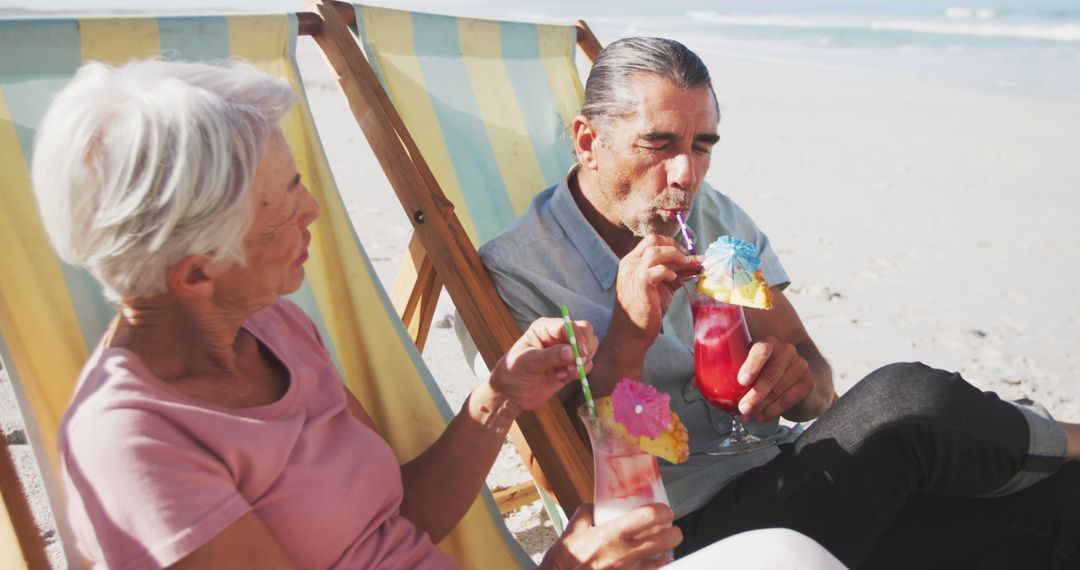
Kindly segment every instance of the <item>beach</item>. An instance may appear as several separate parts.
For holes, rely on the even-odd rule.
[[[1075,228],[1080,186],[1080,101],[868,71],[701,54],[711,71],[721,109],[720,136],[706,181],[736,200],[769,236],[793,282],[786,292],[833,369],[840,394],[877,367],[895,361],[917,361],[960,372],[973,384],[1009,399],[1032,398],[1062,419],[1080,419],[1080,394],[1074,384],[1080,373],[1080,302],[1069,291],[1079,277],[1080,233]],[[359,235],[385,287],[392,283],[411,233],[406,216],[344,106],[327,66],[301,43],[298,53],[320,133]],[[476,381],[462,358],[453,329],[444,328],[454,313],[445,292],[423,357],[455,410]],[[527,476],[509,445],[488,480],[491,487],[514,484]],[[535,509],[511,522],[512,531],[549,541],[555,534],[541,530]]]
[[[1080,234],[1076,222],[1080,209],[1080,99],[897,73],[721,54],[688,41],[710,68],[721,111],[720,139],[706,181],[744,208],[767,234],[792,280],[785,292],[834,371],[834,380],[841,395],[871,370],[894,361],[917,361],[960,372],[970,383],[1008,399],[1029,398],[1044,404],[1058,419],[1080,421],[1080,301],[1070,288],[1080,280]],[[297,56],[322,142],[360,240],[386,289],[391,287],[411,236],[411,225],[359,129],[330,70],[312,40],[300,38]],[[452,326],[453,306],[444,292],[423,356],[453,410],[457,410],[477,380],[463,359]],[[533,556],[540,556],[554,536],[536,504],[510,516],[510,528]],[[487,482],[492,489],[524,481],[528,476],[509,443]],[[10,403],[0,404],[0,420],[9,434],[18,421]],[[12,446],[24,465],[29,454],[22,444]]]

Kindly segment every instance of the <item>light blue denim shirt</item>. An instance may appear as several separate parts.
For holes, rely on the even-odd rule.
[[[559,317],[561,304],[566,304],[574,318],[590,321],[600,339],[606,334],[615,298],[615,285],[619,260],[580,212],[565,181],[542,192],[533,200],[527,212],[508,229],[478,250],[500,293],[523,328],[540,316]],[[730,432],[730,417],[706,403],[692,381],[694,374],[692,317],[685,291],[677,292],[663,321],[662,333],[646,353],[643,381],[670,395],[672,408],[686,425],[690,435],[691,458],[680,466],[661,461],[661,470],[672,506],[678,518],[701,507],[732,477],[772,459],[779,452],[773,448],[732,456],[710,456],[703,452],[713,448]],[[756,245],[767,282],[783,288],[790,282],[766,235],[755,225],[751,218],[730,199],[704,184],[695,198],[688,221],[702,248],[721,235],[730,235]],[[747,427],[756,433],[776,431],[776,420]]]

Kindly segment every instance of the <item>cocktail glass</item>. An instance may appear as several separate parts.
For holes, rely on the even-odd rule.
[[[732,419],[732,433],[721,442],[719,447],[708,453],[721,455],[737,453],[772,446],[774,442],[756,437],[746,431],[741,420],[738,404],[751,387],[740,384],[737,379],[739,371],[746,359],[752,342],[744,318],[742,307],[722,302],[690,291],[690,298],[694,321],[695,359],[695,383],[707,402],[717,408],[730,414]]]
[[[589,415],[583,405],[577,412],[589,434],[594,460],[595,481],[594,500],[594,523],[599,525],[623,515],[640,506],[655,503],[669,504],[665,489],[662,482],[656,458],[620,437],[601,423],[599,419]]]

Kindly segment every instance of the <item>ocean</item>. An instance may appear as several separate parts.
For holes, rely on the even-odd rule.
[[[1003,2],[942,0],[805,2],[792,0],[720,1],[677,0],[664,3],[640,1],[613,3],[590,3],[556,0],[543,3],[544,10],[528,10],[521,1],[522,11],[506,15],[537,18],[554,14],[563,19],[584,18],[603,41],[630,35],[655,35],[676,38],[697,50],[727,55],[877,70],[1070,98],[1080,98],[1080,1],[1036,0]]]
[[[603,42],[630,35],[654,35],[676,38],[698,51],[744,57],[876,70],[1075,99],[1080,97],[1080,0],[901,0],[825,1],[779,0],[633,0],[583,2],[578,0],[384,0],[370,3],[439,13],[492,18],[566,22],[584,18]],[[0,0],[0,11],[21,7],[42,10],[253,11],[295,11],[304,4],[299,0],[189,0],[181,5],[171,0],[37,0]]]

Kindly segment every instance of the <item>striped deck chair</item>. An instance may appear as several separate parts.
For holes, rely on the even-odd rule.
[[[320,32],[314,35],[338,76],[355,115],[416,230],[408,255],[393,292],[398,309],[420,347],[431,321],[440,288],[444,283],[489,368],[521,332],[493,285],[475,250],[500,232],[524,212],[534,194],[560,181],[574,161],[569,128],[581,105],[583,91],[574,60],[576,42],[590,60],[599,52],[599,45],[582,21],[576,26],[541,25],[448,17],[320,0],[315,5],[325,21]],[[569,513],[592,497],[592,468],[590,456],[562,407],[555,402],[519,419],[514,439],[520,451],[530,448],[562,506]],[[346,29],[352,23],[356,38]]]
[[[194,60],[246,59],[271,74],[289,80],[298,95],[298,104],[282,124],[307,187],[320,203],[322,215],[313,227],[306,283],[292,297],[316,323],[346,383],[364,405],[402,462],[415,457],[440,434],[452,414],[378,281],[346,215],[316,133],[293,54],[298,30],[321,25],[314,13],[294,15],[104,18],[37,20],[0,20],[0,240],[5,249],[0,261],[0,356],[13,386],[63,535],[67,539],[58,490],[56,444],[58,425],[82,365],[114,314],[90,275],[57,261],[41,227],[30,185],[28,166],[36,128],[54,92],[60,89],[84,60],[99,60],[114,63],[149,57]],[[490,496],[485,491],[452,534],[438,545],[465,568],[531,566],[531,562],[508,533]],[[15,527],[3,516],[0,530],[0,553],[20,553],[35,568],[40,562],[40,539],[14,543],[13,533],[26,525],[25,509],[5,455],[0,465],[4,504],[10,504]],[[69,566],[82,565],[70,541],[66,541]]]

